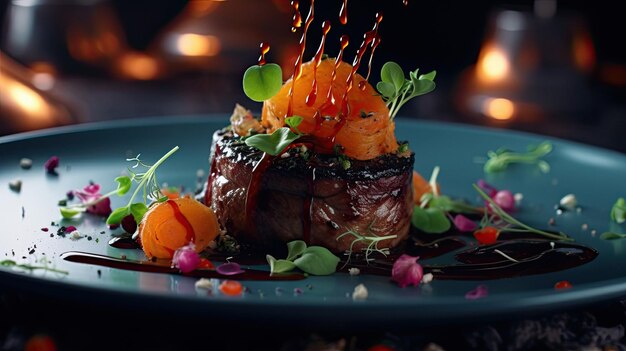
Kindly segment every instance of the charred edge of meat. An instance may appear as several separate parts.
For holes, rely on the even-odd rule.
[[[344,156],[319,154],[313,153],[310,158],[304,157],[278,157],[273,161],[272,171],[292,175],[308,172],[312,164],[316,169],[316,177],[329,178],[340,178],[348,180],[373,180],[398,175],[413,169],[414,153],[410,153],[406,157],[393,154],[382,155],[374,159],[365,161],[350,159]],[[222,156],[239,163],[254,165],[259,161],[264,153],[257,149],[249,146],[239,137],[235,137],[229,129],[225,128],[214,133],[210,156],[214,158],[216,145],[219,146]],[[350,166],[345,168],[342,164],[342,158],[349,159]]]

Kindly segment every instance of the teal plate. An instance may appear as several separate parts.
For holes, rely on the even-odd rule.
[[[68,190],[80,188],[92,181],[103,185],[105,191],[116,186],[112,180],[127,168],[126,158],[141,153],[143,159],[152,162],[175,145],[181,149],[160,168],[159,181],[194,189],[197,185],[197,170],[207,173],[211,133],[227,124],[227,117],[223,115],[133,120],[80,125],[0,138],[0,212],[2,216],[2,232],[0,236],[0,259],[13,259],[21,263],[33,263],[44,257],[56,268],[69,271],[67,276],[39,270],[31,273],[0,267],[0,287],[78,301],[195,314],[227,320],[241,320],[279,324],[299,323],[332,326],[389,326],[410,323],[411,327],[449,323],[464,323],[528,313],[540,313],[581,307],[626,296],[626,241],[603,241],[599,234],[608,230],[626,232],[626,228],[610,223],[609,212],[618,196],[626,196],[626,156],[615,152],[542,136],[459,125],[398,120],[398,140],[408,140],[416,155],[415,169],[427,176],[436,165],[441,167],[439,182],[444,192],[451,196],[479,200],[471,184],[482,178],[496,186],[524,194],[518,218],[536,227],[548,228],[549,218],[556,219],[553,229],[568,233],[579,243],[595,248],[600,254],[590,263],[571,269],[545,274],[485,281],[435,281],[419,287],[400,288],[385,277],[361,274],[356,276],[341,273],[291,282],[246,281],[246,294],[236,297],[225,296],[216,291],[197,290],[194,286],[196,279],[179,275],[136,272],[63,261],[59,256],[66,251],[80,251],[133,259],[144,259],[142,251],[111,248],[107,242],[116,230],[108,230],[102,218],[87,215],[78,220],[61,221],[57,205]],[[554,151],[546,157],[552,169],[546,175],[533,165],[513,165],[506,172],[490,175],[483,174],[482,167],[487,151],[503,147],[520,150],[544,140],[553,141]],[[563,195],[574,193],[582,209],[557,215],[554,207]],[[82,234],[91,238],[74,239],[54,235],[57,229],[51,222],[75,225]],[[62,160],[58,176],[50,176],[43,170],[43,163],[54,154]],[[464,295],[479,284],[488,287],[488,296],[477,300],[467,300]],[[364,284],[369,293],[365,301],[353,301],[351,294],[358,284]],[[6,184],[18,178],[23,184],[20,193],[10,190]],[[24,156],[33,160],[32,170],[20,169],[19,162]],[[572,289],[554,290],[555,283],[564,279],[572,283]],[[449,254],[423,263],[452,262]],[[122,205],[124,199],[115,197],[112,206]]]

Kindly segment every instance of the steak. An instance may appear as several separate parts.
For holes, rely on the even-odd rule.
[[[222,227],[242,244],[260,248],[275,252],[285,247],[285,243],[295,240],[303,240],[309,245],[323,246],[336,253],[348,251],[357,252],[376,242],[378,249],[394,247],[408,236],[413,205],[412,183],[413,153],[402,155],[390,154],[366,161],[348,159],[344,156],[315,154],[305,140],[298,140],[279,156],[273,157],[245,144],[239,137],[235,137],[231,131],[225,129],[214,132],[210,158],[211,168],[205,191],[205,204],[213,208]],[[395,237],[382,240],[359,239],[359,235],[372,238],[395,235]],[[341,236],[348,231],[354,233]]]

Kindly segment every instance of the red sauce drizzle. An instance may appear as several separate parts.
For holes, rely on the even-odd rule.
[[[291,1],[291,3],[292,8],[293,6],[294,12],[292,26],[291,30],[292,32],[296,32],[297,28],[300,28],[302,23],[302,18],[299,9],[299,2],[298,0],[295,0]]]
[[[246,225],[248,234],[254,236],[257,232],[255,221],[256,215],[256,211],[258,207],[258,195],[262,180],[266,170],[271,166],[274,157],[264,152],[263,155],[257,164],[253,168],[249,184],[247,189],[245,205],[245,211]]]
[[[176,202],[172,200],[165,201],[170,205],[173,210],[174,214],[174,218],[184,227],[186,231],[185,242],[195,242],[195,232],[188,219],[184,216]]]
[[[339,17],[340,23],[344,25],[347,24],[348,19],[347,14],[347,1],[349,0],[343,0],[342,7],[341,6]]]
[[[258,65],[260,66],[262,66],[267,63],[266,62],[265,55],[269,52],[270,48],[270,47],[269,43],[265,42],[262,42],[260,45],[261,52],[260,56],[258,60]]]
[[[318,49],[314,57],[314,77],[311,90],[309,94],[306,99],[306,105],[311,106],[315,103],[317,96],[318,87],[317,80],[317,69],[321,62],[324,50],[326,38],[331,28],[330,21],[324,21],[322,25],[322,38]]]
[[[359,89],[365,90],[368,81],[371,74],[373,57],[376,49],[382,40],[378,34],[378,28],[383,18],[382,13],[376,13],[376,22],[373,29],[375,35],[371,45],[370,57],[368,63],[368,69],[367,74],[364,81],[359,82]]]
[[[304,26],[302,35],[300,40],[299,45],[300,52],[297,58],[294,69],[294,73],[292,79],[292,84],[289,93],[289,102],[286,117],[293,116],[293,99],[295,84],[300,77],[302,73],[302,68],[304,52],[306,47],[306,36],[309,28],[314,18],[314,0],[311,0],[309,12],[306,19]]]

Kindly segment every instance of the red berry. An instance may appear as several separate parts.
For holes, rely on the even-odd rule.
[[[122,228],[128,233],[131,234],[135,233],[135,232],[137,228],[137,224],[132,214],[129,214],[122,219],[121,224]]]
[[[557,290],[565,289],[569,289],[573,287],[573,286],[569,281],[565,280],[555,283],[554,288]]]
[[[214,270],[215,268],[211,261],[205,258],[200,258],[200,262],[198,266],[199,269],[205,269]]]
[[[478,230],[474,231],[473,236],[482,244],[486,244],[486,245],[495,243],[497,240],[500,233],[498,229],[494,227],[490,226],[485,227]]]

